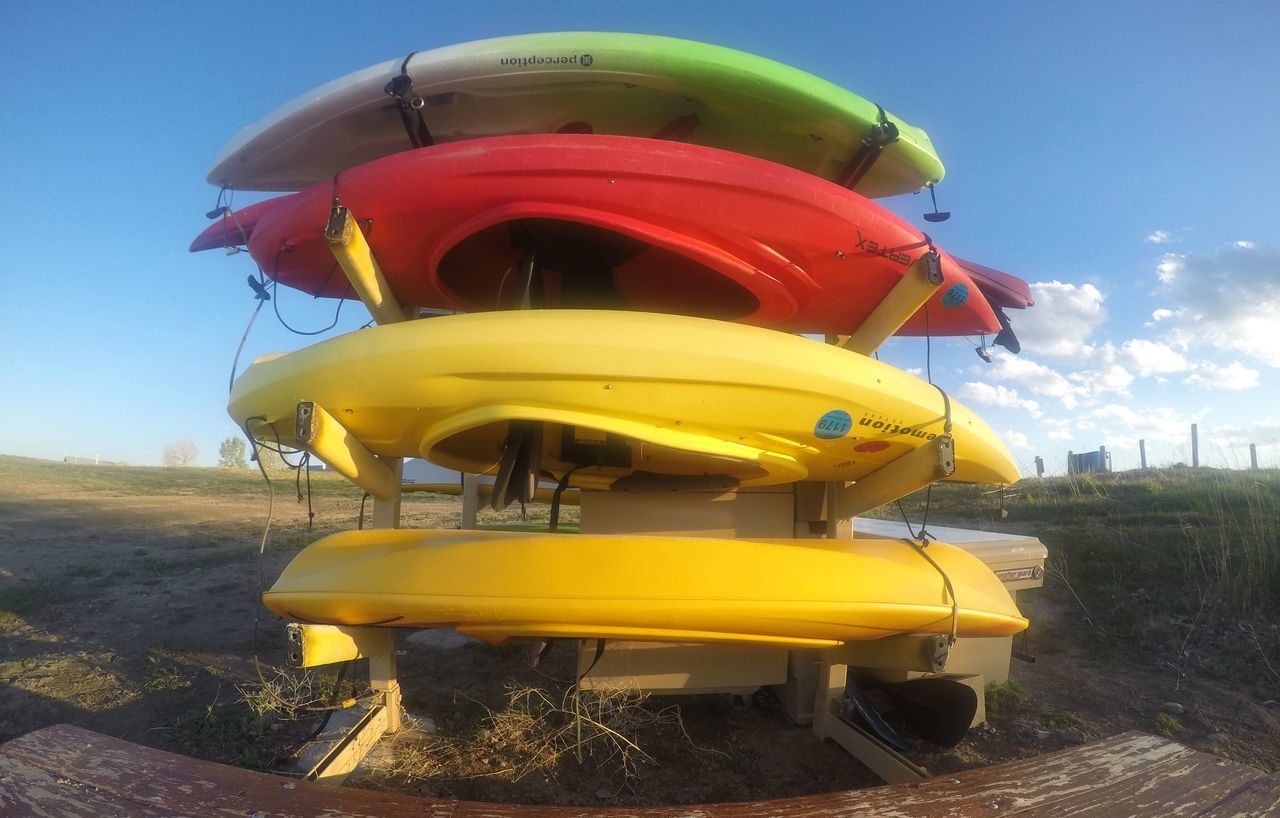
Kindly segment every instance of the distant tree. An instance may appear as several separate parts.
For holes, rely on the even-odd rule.
[[[246,445],[243,438],[237,436],[227,438],[220,444],[218,467],[243,469],[247,466],[246,451]]]
[[[257,455],[263,466],[268,471],[279,471],[286,470],[290,467],[283,456],[273,448],[267,448],[263,446],[257,446]],[[286,449],[285,452],[290,456],[290,460],[296,463],[298,459],[295,453],[291,450]]]
[[[199,455],[199,450],[195,443],[189,438],[183,438],[164,448],[162,461],[164,466],[186,466],[194,464]]]

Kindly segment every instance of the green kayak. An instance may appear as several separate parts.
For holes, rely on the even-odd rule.
[[[578,32],[533,34],[483,40],[418,52],[358,71],[310,91],[240,132],[224,147],[207,178],[213,184],[253,190],[297,190],[369,160],[429,144],[517,133],[593,133],[674,139],[751,155],[809,172],[873,198],[908,193],[940,180],[944,171],[926,133],[899,120],[874,103],[811,74],[762,57],[722,47],[668,37],[616,33]]]

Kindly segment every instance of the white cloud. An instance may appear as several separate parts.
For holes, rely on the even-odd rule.
[[[1234,243],[1235,247],[1243,249],[1252,249],[1256,246],[1254,242],[1246,240],[1239,240]]]
[[[957,392],[958,396],[981,404],[1026,410],[1033,418],[1041,415],[1040,405],[1035,400],[1022,398],[1015,389],[1010,389],[1001,385],[992,385],[980,382],[966,382]]]
[[[1189,425],[1196,421],[1200,415],[1187,416],[1172,407],[1159,407],[1137,410],[1125,405],[1107,404],[1091,410],[1090,417],[1097,420],[1106,430],[1106,443],[1109,447],[1122,448],[1135,448],[1139,439],[1150,441],[1173,442],[1180,443],[1189,440]]]
[[[1280,367],[1280,345],[1275,342],[1275,330],[1280,324],[1280,249],[1237,244],[1212,254],[1166,254],[1157,265],[1157,277],[1161,285],[1160,292],[1176,301],[1179,308],[1167,317],[1171,328],[1168,339],[1183,349],[1206,346],[1250,356],[1269,366]]]
[[[1132,339],[1124,343],[1121,348],[1121,358],[1138,372],[1139,376],[1146,377],[1156,373],[1171,373],[1186,371],[1190,365],[1184,356],[1166,344],[1140,339]]]
[[[1230,445],[1242,445],[1246,447],[1253,442],[1259,445],[1274,445],[1280,442],[1280,420],[1272,416],[1247,426],[1235,426],[1227,425],[1216,428],[1214,437],[1219,438],[1221,442]]]
[[[1074,409],[1078,404],[1078,398],[1082,393],[1081,387],[1074,385],[1065,377],[1051,368],[1029,359],[997,353],[996,360],[983,371],[991,381],[1011,381],[1022,384],[1034,393],[1044,396],[1059,398],[1067,409]]]
[[[1096,327],[1106,319],[1106,313],[1102,305],[1104,295],[1092,284],[1077,285],[1056,281],[1031,284],[1036,307],[1016,316],[1015,330],[1024,348],[1051,358],[1076,360],[1096,354],[1097,350],[1089,345],[1088,341]]]
[[[1167,309],[1162,308],[1152,311],[1152,320],[1144,323],[1145,327],[1149,328],[1153,327],[1158,323],[1177,315],[1174,311]]]
[[[1249,447],[1252,443],[1256,448],[1259,464],[1262,468],[1275,467],[1280,456],[1280,419],[1267,419],[1242,427],[1227,425],[1211,429],[1210,439],[1217,445],[1225,449],[1226,461],[1234,467],[1241,468],[1249,465]]]
[[[1031,448],[1029,440],[1025,434],[1019,431],[1013,430],[1006,430],[1001,435],[1006,444],[1011,448],[1027,450]]]
[[[994,362],[987,367],[975,368],[973,372],[984,375],[986,380],[1018,383],[1034,394],[1059,399],[1065,409],[1074,409],[1081,405],[1093,404],[1098,396],[1109,394],[1125,395],[1135,378],[1125,367],[1115,363],[1108,363],[1098,367],[1076,371],[1065,375],[1046,365],[1025,357],[1014,357],[998,349]],[[1116,349],[1108,344],[1100,347],[1091,347],[1095,358],[1116,358]],[[977,396],[978,389],[970,393],[981,402],[983,397],[991,397],[994,403],[998,395],[989,393]],[[1007,390],[1016,396],[1016,391]]]
[[[1128,388],[1135,379],[1132,373],[1119,364],[1111,364],[1098,369],[1086,370],[1069,374],[1069,379],[1079,384],[1082,394],[1090,396],[1108,393],[1127,394]]]
[[[1194,388],[1206,390],[1223,390],[1236,391],[1254,388],[1259,385],[1259,372],[1236,362],[1221,367],[1207,361],[1198,363],[1194,372],[1185,379],[1184,383]]]
[[[1166,244],[1174,241],[1174,234],[1170,231],[1160,230],[1156,229],[1145,238],[1146,243],[1159,244]]]
[[[1073,437],[1072,430],[1072,423],[1069,419],[1045,418],[1040,422],[1042,426],[1046,431],[1047,437],[1052,440],[1068,440]]]

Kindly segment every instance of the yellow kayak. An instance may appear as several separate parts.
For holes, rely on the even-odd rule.
[[[404,627],[447,627],[496,643],[512,637],[566,637],[688,642],[721,642],[817,647],[900,634],[950,634],[953,607],[941,574],[905,540],[886,538],[827,540],[683,538],[635,535],[565,535],[470,531],[368,530],[339,533],[319,540],[298,554],[263,598],[267,607],[284,617],[312,623]],[[956,594],[958,635],[963,637],[1005,636],[1028,626],[1005,587],[979,559],[955,546],[934,542],[927,552],[949,578]]]
[[[928,383],[881,362],[835,346],[771,330],[706,319],[647,313],[579,310],[523,310],[446,316],[378,326],[330,339],[298,351],[256,360],[234,384],[228,412],[259,440],[295,445],[297,404],[308,401],[341,426],[343,439],[356,441],[374,455],[421,458],[467,473],[494,474],[517,426],[533,442],[525,460],[537,464],[532,472],[560,476],[573,469],[571,484],[591,488],[728,488],[809,480],[855,481],[942,435],[948,402],[953,428],[956,481],[1008,483],[1018,480],[1018,469],[994,431],[974,414]]]

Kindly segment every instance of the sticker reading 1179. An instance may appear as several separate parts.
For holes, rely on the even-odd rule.
[[[831,410],[822,415],[815,424],[814,435],[819,439],[829,440],[844,437],[850,430],[852,426],[851,416],[843,410]]]

